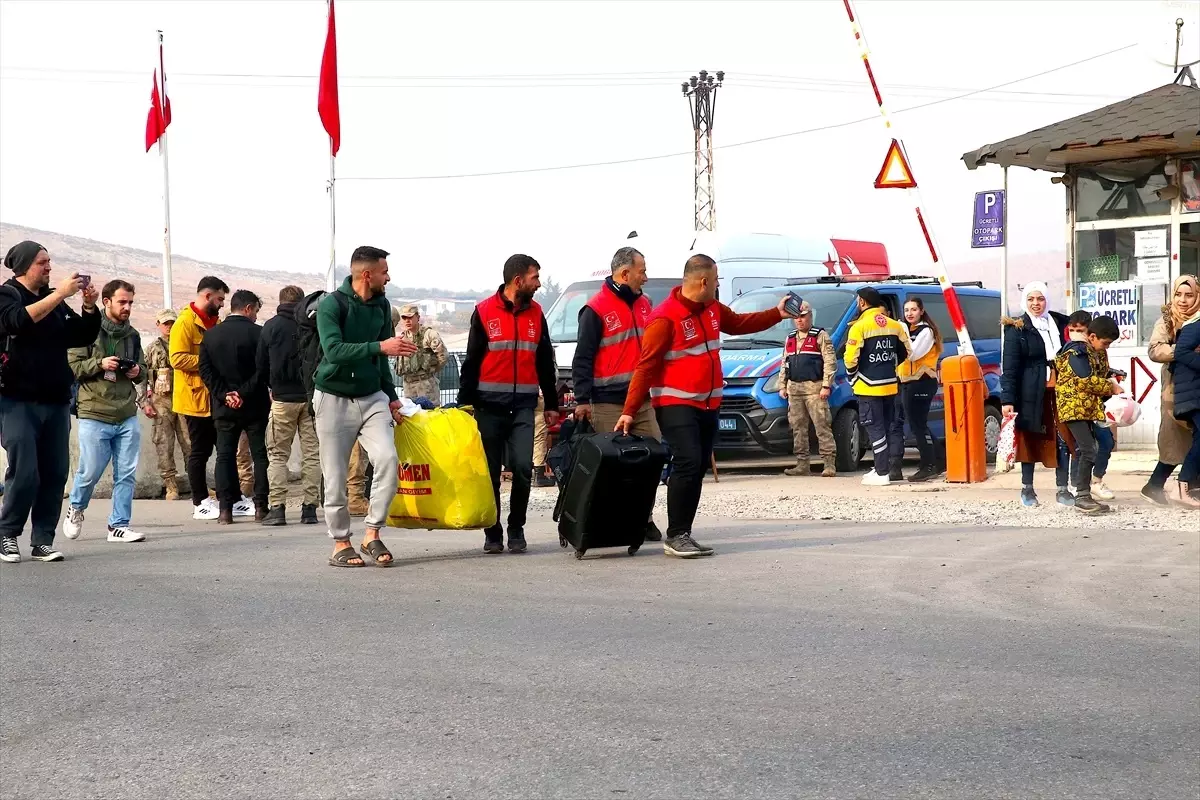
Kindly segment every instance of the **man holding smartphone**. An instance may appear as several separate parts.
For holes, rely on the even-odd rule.
[[[27,522],[32,526],[30,557],[39,562],[62,561],[63,555],[53,547],[69,465],[69,405],[73,376],[67,362],[67,348],[85,346],[96,339],[102,317],[96,307],[96,289],[83,289],[78,274],[69,274],[51,289],[51,257],[41,244],[25,240],[8,250],[3,263],[15,276],[0,287],[0,439],[8,457],[8,475],[0,518],[0,562],[15,563],[22,560],[17,540]],[[82,292],[82,313],[76,313],[63,301]]]
[[[103,312],[99,336],[91,346],[68,350],[68,362],[78,384],[77,414],[79,419],[79,462],[69,497],[69,504],[63,524],[64,535],[73,541],[82,534],[85,514],[97,481],[111,462],[113,475],[112,507],[107,523],[108,542],[125,543],[143,541],[145,536],[130,529],[132,506],[140,448],[140,427],[137,413],[147,373],[139,334],[129,321],[135,296],[134,285],[119,279],[107,282],[101,292]]]

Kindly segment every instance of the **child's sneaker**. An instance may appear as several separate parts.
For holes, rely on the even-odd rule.
[[[1091,488],[1091,492],[1094,497],[1105,501],[1114,499],[1115,495],[1113,491],[1107,487],[1103,480],[1099,480],[1094,482]]]
[[[1039,502],[1033,487],[1024,487],[1021,491],[1020,497],[1022,505],[1029,508],[1035,508],[1039,506]]]

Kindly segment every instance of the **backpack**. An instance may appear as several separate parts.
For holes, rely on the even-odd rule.
[[[297,315],[298,330],[296,335],[300,366],[301,378],[310,407],[315,389],[315,372],[324,359],[324,352],[321,344],[317,327],[316,314],[318,306],[328,292],[321,289],[308,295],[299,302],[298,307],[301,313]],[[337,302],[339,310],[339,324],[344,324],[348,311],[348,301],[339,291],[332,292]]]

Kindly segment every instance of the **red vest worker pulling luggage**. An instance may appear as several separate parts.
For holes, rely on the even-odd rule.
[[[666,554],[686,558],[711,555],[714,549],[699,544],[690,535],[701,494],[703,476],[711,458],[724,382],[720,360],[720,333],[749,334],[766,330],[788,316],[783,298],[776,308],[749,314],[737,314],[716,300],[719,273],[716,263],[706,255],[693,255],[685,264],[682,286],[675,288],[668,299],[655,309],[642,341],[641,355],[631,382],[624,409],[614,429],[628,433],[633,427],[636,414],[648,395],[651,399],[660,428],[673,453],[672,471],[668,485],[668,528],[663,550]]]

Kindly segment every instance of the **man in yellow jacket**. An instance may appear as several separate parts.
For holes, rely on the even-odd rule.
[[[219,314],[229,290],[227,284],[215,276],[205,276],[198,282],[196,300],[180,311],[171,331],[169,345],[169,359],[173,372],[172,410],[184,419],[191,443],[186,465],[194,509],[194,520],[214,520],[219,516],[219,506],[209,496],[206,478],[206,467],[216,443],[216,428],[211,416],[211,402],[209,393],[199,374],[199,352],[205,333],[219,322]]]
[[[874,470],[867,473],[862,483],[869,486],[885,486],[891,483],[890,473],[900,468],[904,450],[903,425],[896,408],[899,381],[897,371],[899,364],[907,360],[912,349],[906,327],[886,314],[883,296],[873,287],[865,287],[857,291],[857,302],[860,314],[849,330],[844,360],[857,401],[860,419],[867,431],[874,457]]]

